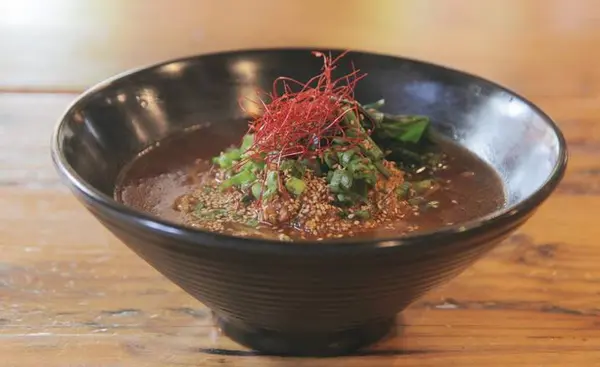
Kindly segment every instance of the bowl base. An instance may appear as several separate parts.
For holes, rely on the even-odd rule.
[[[227,336],[236,342],[257,351],[262,354],[282,356],[313,356],[318,357],[346,355],[374,343],[387,335],[392,329],[395,323],[394,318],[372,322],[350,329],[328,333],[299,333],[268,330],[254,327],[238,321],[232,321],[218,315],[214,315],[216,323]]]

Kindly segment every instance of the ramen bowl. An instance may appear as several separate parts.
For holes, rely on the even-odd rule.
[[[429,290],[453,278],[522,225],[551,194],[563,176],[567,162],[565,141],[555,123],[535,105],[513,92],[494,83],[469,74],[420,61],[371,53],[352,52],[345,56],[369,75],[356,88],[356,98],[361,101],[373,101],[384,97],[387,111],[428,115],[436,133],[455,142],[488,163],[503,181],[506,203],[503,208],[471,221],[402,236],[367,240],[351,238],[302,244],[235,237],[184,227],[121,204],[112,198],[119,172],[141,151],[176,132],[201,124],[228,132],[227,123],[244,117],[238,103],[238,99],[258,88],[269,89],[275,78],[284,75],[306,81],[322,66],[308,49],[265,49],[218,53],[175,60],[118,75],[89,89],[72,104],[61,118],[52,136],[52,157],[58,173],[83,205],[107,228],[132,250],[170,280],[211,309],[218,324],[227,335],[239,343],[264,353],[282,355],[336,355],[348,353],[377,341],[392,329],[397,314]]]

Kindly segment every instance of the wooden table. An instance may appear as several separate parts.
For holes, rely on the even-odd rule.
[[[441,0],[387,1],[233,1],[7,0],[0,3],[0,364],[4,367],[248,366],[600,366],[600,226],[598,222],[600,199],[600,2],[594,0],[500,1]],[[217,334],[206,309],[143,262],[99,225],[58,181],[49,159],[49,139],[53,125],[65,107],[84,88],[124,69],[178,56],[231,48],[288,45],[339,46],[406,55],[460,68],[496,80],[532,99],[557,120],[568,138],[571,158],[567,176],[556,193],[523,229],[452,282],[416,302],[397,321],[401,336],[383,342],[361,355],[322,360],[273,358],[256,355]]]

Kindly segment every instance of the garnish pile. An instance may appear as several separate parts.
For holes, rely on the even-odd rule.
[[[205,229],[239,235],[277,238],[282,240],[339,238],[378,228],[405,231],[414,230],[403,219],[408,215],[415,215],[414,199],[436,185],[428,180],[415,183],[408,183],[405,173],[424,164],[427,156],[420,154],[422,145],[427,143],[426,134],[429,124],[428,118],[421,116],[394,116],[378,111],[384,104],[383,100],[367,105],[360,105],[354,98],[354,90],[358,81],[367,75],[357,70],[334,80],[333,75],[337,63],[344,54],[334,59],[316,51],[315,56],[323,59],[324,64],[321,73],[305,83],[284,77],[275,80],[272,93],[262,93],[259,103],[262,113],[251,118],[249,128],[239,147],[229,148],[213,159],[214,166],[205,185],[193,193],[177,200],[176,208],[187,214],[189,224]]]

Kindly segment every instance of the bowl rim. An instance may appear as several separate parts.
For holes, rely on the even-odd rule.
[[[365,240],[349,237],[319,241],[304,241],[294,244],[283,241],[231,236],[189,227],[168,221],[122,204],[88,184],[67,161],[59,140],[60,132],[68,118],[78,106],[84,104],[96,94],[126,77],[146,72],[172,63],[189,62],[211,56],[232,56],[253,53],[324,50],[338,53],[346,49],[318,47],[262,47],[219,51],[190,55],[145,65],[116,74],[88,88],[70,103],[56,123],[51,138],[51,156],[55,168],[63,180],[84,197],[122,219],[131,221],[177,240],[180,245],[207,246],[255,252],[274,252],[296,254],[353,253],[366,251],[399,249],[410,250],[416,247],[423,251],[464,239],[496,229],[501,229],[508,226],[514,228],[546,200],[564,177],[568,161],[567,145],[563,133],[552,118],[532,102],[523,96],[504,86],[474,74],[450,67],[418,59],[395,55],[358,49],[351,49],[350,54],[357,54],[388,57],[423,66],[437,68],[447,72],[467,77],[479,82],[483,82],[518,99],[541,117],[557,137],[559,146],[558,159],[549,177],[535,192],[511,207],[504,207],[486,215],[475,219],[450,226],[396,236],[391,236]]]

